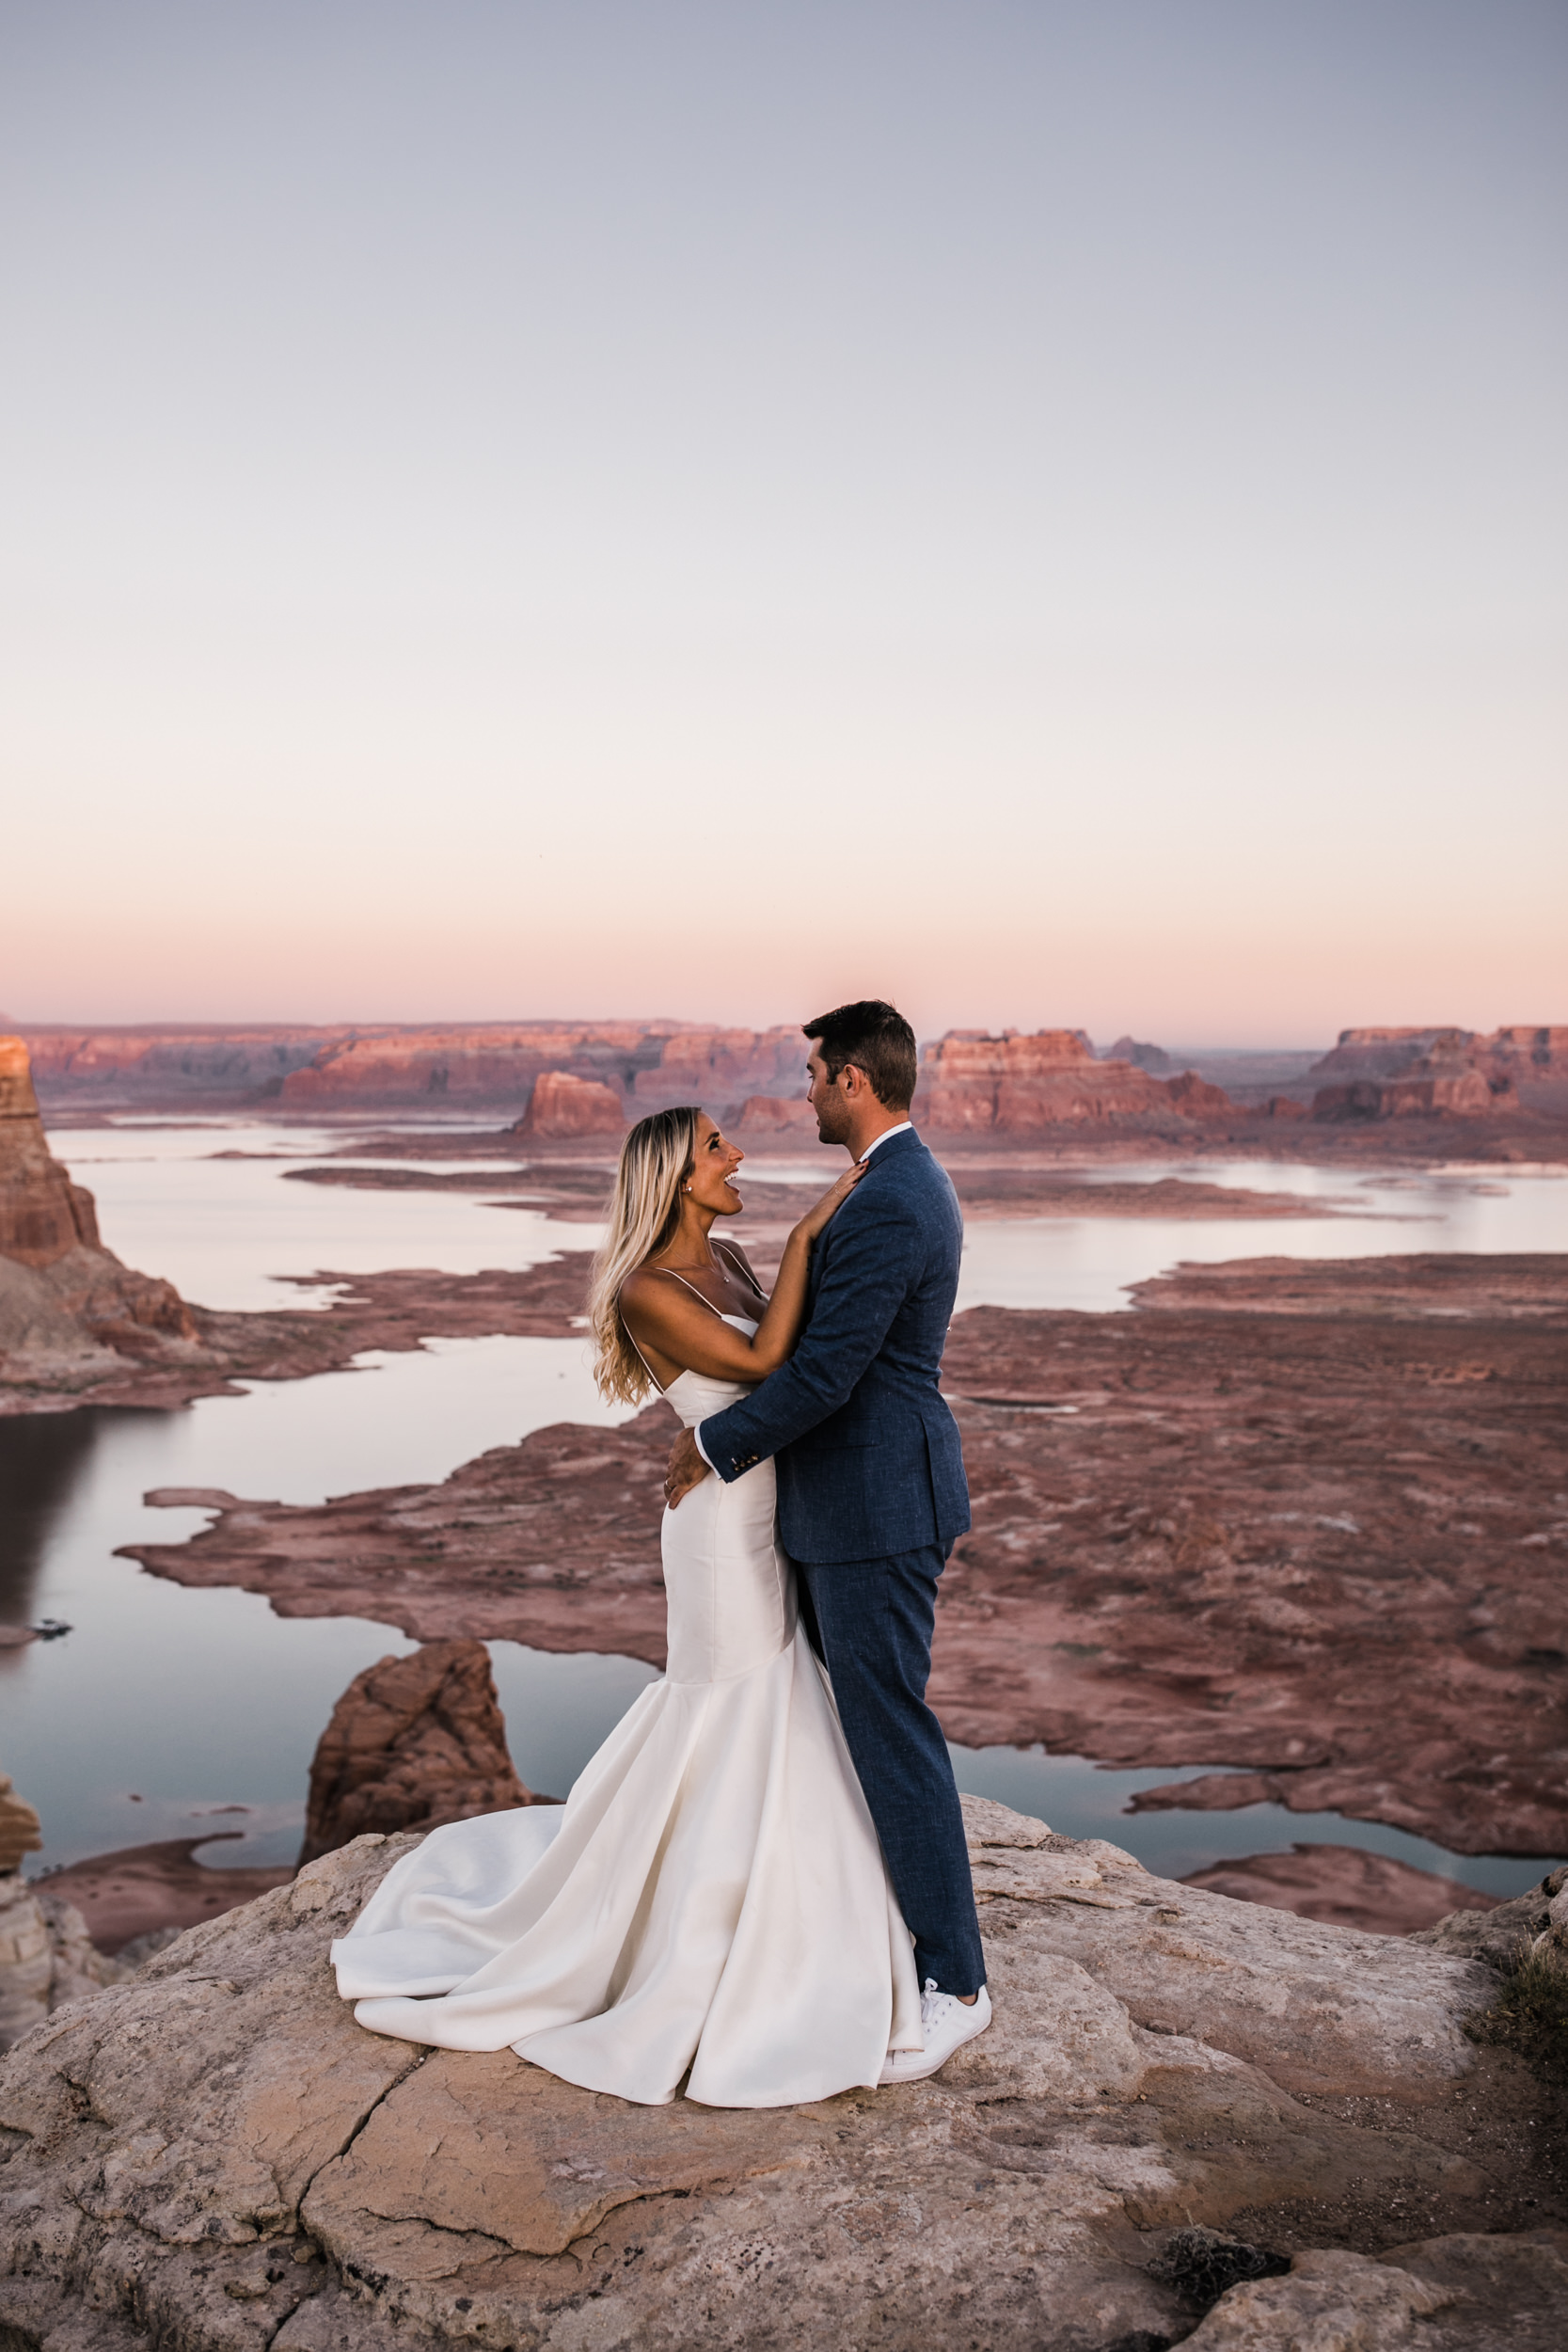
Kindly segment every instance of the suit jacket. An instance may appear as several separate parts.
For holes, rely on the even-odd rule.
[[[746,1398],[701,1423],[702,1445],[718,1474],[728,1484],[768,1455],[777,1459],[781,1541],[792,1558],[818,1564],[883,1557],[936,1543],[945,1549],[971,1523],[958,1430],[937,1385],[958,1277],[962,1230],[959,1207],[948,1176],[912,1129],[878,1146],[859,1184],[813,1248],[805,1328],[793,1357]]]

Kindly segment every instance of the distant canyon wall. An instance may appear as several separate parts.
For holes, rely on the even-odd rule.
[[[1243,1115],[1224,1090],[1189,1073],[1164,1080],[1131,1060],[1099,1059],[1082,1031],[1056,1029],[1032,1033],[953,1031],[926,1049],[914,1113],[918,1124],[941,1136],[981,1135],[1020,1136],[1059,1127],[1115,1123],[1165,1129],[1179,1123],[1231,1120]]]
[[[56,1120],[79,1110],[275,1107],[302,1115],[442,1109],[503,1114],[530,1139],[562,1141],[610,1136],[648,1110],[698,1102],[755,1139],[808,1134],[813,1123],[803,1104],[805,1040],[792,1024],[761,1030],[661,1020],[444,1025],[49,1027],[23,1031],[43,1108]],[[1269,1056],[1213,1056],[1202,1073],[1181,1068],[1167,1049],[1126,1037],[1098,1051],[1082,1029],[951,1031],[925,1047],[914,1117],[936,1135],[1021,1136],[1075,1128],[1179,1134],[1249,1118],[1312,1116],[1334,1122],[1521,1114],[1568,1120],[1568,1026],[1514,1026],[1482,1034],[1454,1026],[1352,1028],[1305,1072],[1298,1057],[1288,1086],[1268,1082]]]
[[[1313,1117],[1332,1120],[1453,1115],[1470,1118],[1516,1109],[1554,1118],[1568,1116],[1568,1025],[1517,1025],[1481,1034],[1454,1026],[1424,1028],[1367,1027],[1343,1030],[1334,1049],[1307,1073],[1314,1088]]]
[[[632,1115],[687,1101],[737,1104],[750,1096],[800,1092],[807,1047],[798,1026],[783,1025],[767,1031],[662,1021],[625,1021],[240,1027],[158,1025],[99,1029],[53,1026],[23,1030],[40,1100],[48,1112],[172,1107],[198,1103],[230,1108],[255,1104],[298,1112],[480,1106],[528,1110],[539,1081],[571,1079],[606,1090]],[[542,1132],[580,1132],[585,1097],[568,1109],[564,1101],[541,1105]],[[605,1097],[599,1092],[593,1127],[603,1131]]]
[[[353,1033],[346,1026],[176,1025],[91,1027],[51,1025],[19,1029],[30,1055],[34,1083],[44,1109],[163,1107],[189,1098],[240,1102],[277,1098],[286,1076]]]

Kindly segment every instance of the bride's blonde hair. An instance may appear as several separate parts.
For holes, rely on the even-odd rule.
[[[655,1385],[626,1330],[618,1297],[626,1279],[670,1241],[679,1221],[681,1186],[694,1167],[699,1109],[689,1104],[655,1112],[633,1126],[623,1142],[607,1236],[593,1262],[588,1297],[589,1316],[595,1345],[594,1376],[599,1391],[610,1402],[640,1403]]]

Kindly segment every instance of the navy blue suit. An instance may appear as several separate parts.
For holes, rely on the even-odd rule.
[[[958,1433],[937,1383],[958,1277],[963,1226],[952,1183],[912,1129],[877,1146],[861,1182],[812,1249],[806,1324],[794,1356],[746,1398],[701,1424],[702,1448],[720,1477],[731,1483],[764,1458],[776,1457],[782,1544],[800,1568],[802,1617],[830,1674],[844,1729],[915,1947],[920,1975],[960,1995],[975,1992],[985,1977],[958,1796],[942,1728],[925,1701],[938,1580],[953,1542],[971,1523]]]

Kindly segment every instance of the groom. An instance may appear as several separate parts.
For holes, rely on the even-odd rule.
[[[914,1032],[889,1003],[866,999],[807,1022],[809,1095],[823,1143],[843,1145],[866,1172],[813,1248],[806,1324],[794,1356],[744,1399],[680,1436],[671,1454],[665,1492],[673,1506],[711,1470],[728,1484],[767,1457],[776,1457],[781,1542],[798,1566],[803,1622],[829,1672],[845,1734],[914,1947],[924,1996],[925,2050],[890,2052],[883,2083],[928,2075],[990,2023],[990,2011],[958,1799],[942,1728],[925,1700],[939,1577],[955,1538],[971,1525],[960,1439],[937,1381],[960,1265],[961,1216],[952,1185],[909,1120],[917,1071]]]

